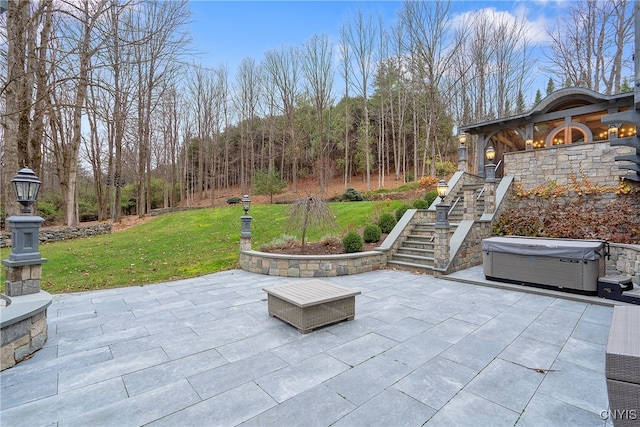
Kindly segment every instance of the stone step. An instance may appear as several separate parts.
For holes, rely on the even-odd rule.
[[[393,260],[389,260],[386,265],[403,270],[425,272],[429,273],[433,271],[433,266],[430,266],[408,262]]]
[[[434,249],[429,249],[403,246],[398,249],[397,254],[410,255],[416,255],[420,256],[429,257],[433,260]]]
[[[433,240],[429,241],[421,240],[406,240],[402,243],[401,247],[406,247],[404,246],[413,247],[427,248],[435,246]]]
[[[392,255],[392,260],[397,260],[401,261],[412,262],[416,264],[433,265],[434,259],[433,257],[422,256],[410,254],[396,253]]]
[[[432,241],[434,237],[434,233],[432,232],[433,233],[415,234],[411,234],[407,235],[407,240],[414,240],[420,242],[427,242]]]

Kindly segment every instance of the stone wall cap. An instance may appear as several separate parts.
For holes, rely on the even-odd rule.
[[[11,216],[5,219],[5,222],[10,223],[37,223],[41,224],[45,222],[45,221],[42,217],[38,216],[30,215],[24,215],[20,216]]]
[[[312,260],[334,260],[356,258],[376,255],[380,255],[380,251],[366,251],[342,254],[324,255],[299,255],[275,253],[264,252],[252,250],[242,250],[241,253],[247,255],[273,259],[284,259],[289,260],[293,259]]]
[[[37,293],[24,295],[13,297],[9,297],[2,294],[2,298],[6,300],[9,305],[0,308],[0,328],[4,328],[34,315],[45,310],[52,302],[52,297],[47,291],[41,291]]]
[[[38,259],[13,260],[9,259],[2,260],[2,264],[6,266],[7,267],[11,267],[11,268],[15,267],[33,265],[40,265],[46,263],[48,260],[44,258],[40,258]]]

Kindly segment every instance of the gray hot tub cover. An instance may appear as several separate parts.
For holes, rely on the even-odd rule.
[[[556,257],[585,260],[597,260],[602,256],[601,251],[605,243],[604,241],[594,240],[574,240],[533,238],[510,236],[503,237],[493,237],[482,240],[482,250],[488,252],[498,252],[525,255]]]

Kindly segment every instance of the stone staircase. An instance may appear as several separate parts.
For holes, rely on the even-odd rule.
[[[398,249],[387,262],[388,266],[398,269],[428,273],[432,273],[434,266],[434,255],[435,223],[423,222],[414,224],[406,237]],[[464,215],[464,190],[447,196],[447,201],[452,207],[448,216],[452,235]],[[479,185],[472,188],[465,186],[465,190],[471,189],[477,199],[476,204],[476,218],[480,218],[484,212],[484,199],[481,192],[483,187]]]
[[[410,232],[401,244],[396,253],[393,254],[387,264],[392,267],[404,270],[418,271],[423,272],[432,272],[434,265],[434,249],[435,223],[419,223],[414,225]]]

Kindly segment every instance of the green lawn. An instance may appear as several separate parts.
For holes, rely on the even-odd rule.
[[[239,253],[240,217],[243,211],[237,206],[202,209],[161,215],[144,224],[113,234],[40,245],[40,254],[49,261],[43,265],[42,289],[51,293],[71,292],[148,284],[198,276],[237,267]],[[382,212],[391,212],[403,202],[398,201],[383,202],[331,203],[331,208],[336,218],[336,225],[331,232],[308,231],[307,241],[317,241],[328,235],[342,237],[347,231],[357,229],[376,220]],[[257,205],[251,207],[253,243],[253,248],[257,249],[281,235],[292,235],[300,238],[300,230],[291,230],[287,215],[289,205]],[[9,252],[5,247],[2,254],[3,259],[7,258]],[[4,285],[4,267],[0,279]]]

